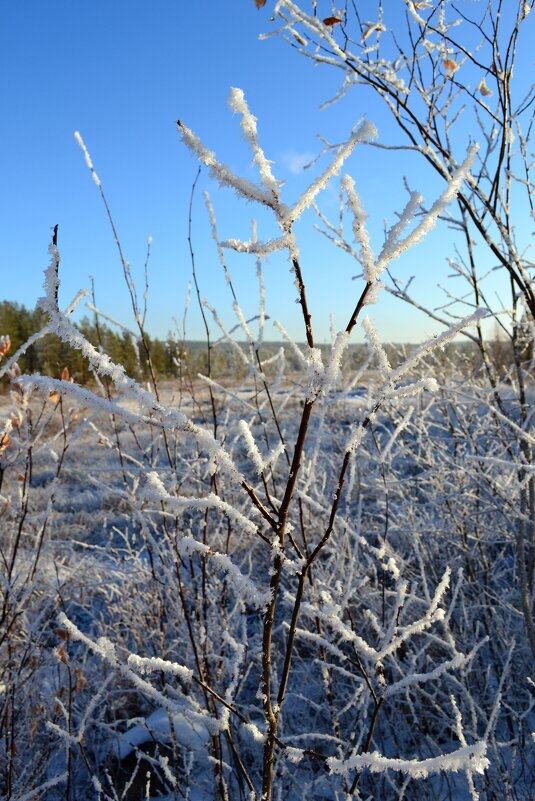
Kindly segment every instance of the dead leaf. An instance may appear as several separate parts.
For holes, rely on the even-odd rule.
[[[64,367],[62,372],[61,375],[61,380],[65,381],[69,381],[70,379],[70,375],[69,371],[67,367]]]
[[[87,679],[84,673],[81,668],[75,668],[76,684],[76,690],[83,690],[87,683]]]
[[[57,647],[55,652],[58,659],[62,662],[66,664],[68,661],[68,656],[64,648],[61,645]]]
[[[332,16],[324,19],[323,20],[323,24],[327,26],[331,27],[337,24],[341,23],[341,19]]]
[[[255,0],[255,4],[257,9],[260,9],[264,7],[267,1],[268,0]]]
[[[49,400],[56,402],[59,400],[59,393],[56,391],[52,391],[49,395]]]
[[[12,414],[11,419],[12,426],[18,431],[23,421],[22,413],[18,410],[17,414]]]
[[[9,336],[5,335],[0,337],[0,358],[7,354],[11,346],[11,342]]]
[[[493,93],[491,89],[487,86],[484,78],[482,78],[478,86],[478,89],[482,96],[487,97],[492,95]]]
[[[444,68],[449,78],[458,70],[458,64],[452,59],[446,58],[443,60]]]

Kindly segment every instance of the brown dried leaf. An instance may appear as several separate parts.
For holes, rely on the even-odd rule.
[[[11,345],[10,337],[6,335],[0,337],[0,358],[7,354],[10,349]]]
[[[11,422],[14,429],[18,430],[20,427],[23,421],[23,417],[20,411],[18,411],[17,414],[12,414],[11,418]]]
[[[64,367],[61,374],[61,380],[65,381],[69,381],[70,379],[70,375],[69,371],[67,367]]]
[[[56,402],[59,400],[59,393],[56,391],[52,391],[49,396],[49,400]]]
[[[336,17],[331,16],[323,19],[323,24],[330,27],[334,26],[340,23],[341,23],[341,19]]]
[[[459,68],[457,64],[453,59],[445,58],[443,61],[444,68],[448,77],[451,77]]]
[[[255,4],[257,9],[260,9],[264,7],[267,1],[268,0],[255,0]]]
[[[6,433],[0,436],[0,454],[1,454],[6,450],[10,443],[9,435]]]
[[[54,629],[54,631],[55,635],[61,640],[68,640],[70,636],[70,634],[68,630],[64,628],[58,628]]]
[[[87,683],[87,679],[84,673],[80,668],[75,668],[76,684],[76,690],[83,690]]]
[[[492,95],[493,93],[491,89],[487,86],[484,78],[483,77],[479,84],[478,88],[482,96],[487,97]]]
[[[68,661],[68,656],[65,650],[62,645],[61,645],[57,647],[55,652],[58,659],[62,662],[66,664]]]

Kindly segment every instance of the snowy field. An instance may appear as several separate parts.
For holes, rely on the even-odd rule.
[[[29,798],[39,786],[47,799],[65,798],[66,783],[83,798],[211,798],[222,781],[234,798],[246,797],[261,778],[267,724],[262,686],[265,612],[277,557],[267,521],[252,504],[243,484],[265,501],[267,515],[279,508],[289,468],[279,441],[295,442],[307,387],[282,381],[269,392],[249,382],[214,391],[214,408],[205,386],[196,385],[194,398],[165,385],[160,406],[147,413],[142,394],[115,398],[112,417],[104,389],[82,390],[44,378],[39,387],[20,382],[2,402],[1,413],[18,419],[2,456],[2,557],[5,569],[1,648],[3,722],[3,775],[17,781],[11,798]],[[488,392],[453,375],[447,392],[391,397],[376,411],[380,373],[371,370],[351,387],[342,378],[318,403],[312,416],[293,504],[270,651],[274,687],[284,674],[290,633],[294,640],[277,738],[276,784],[282,798],[341,798],[353,785],[362,798],[468,799],[477,787],[485,798],[498,798],[507,785],[518,799],[533,798],[534,776],[530,687],[519,680],[529,662],[515,563],[515,509],[519,487],[513,463],[505,470],[503,424],[489,409]],[[337,484],[348,441],[359,438],[332,523]],[[331,535],[303,580],[303,566],[331,526]],[[178,424],[160,426],[180,411],[192,425]],[[297,624],[293,620],[299,591],[302,596]]]

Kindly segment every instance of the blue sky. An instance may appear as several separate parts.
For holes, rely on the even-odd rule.
[[[277,177],[285,181],[284,200],[292,202],[312,176],[298,167],[320,149],[316,134],[341,142],[363,114],[375,122],[383,141],[393,141],[392,124],[370,94],[356,94],[322,112],[318,107],[337,89],[341,76],[336,70],[316,67],[275,37],[261,42],[258,35],[271,29],[269,6],[259,12],[252,1],[199,0],[189,4],[175,0],[54,1],[23,0],[2,4],[0,12],[0,82],[2,103],[0,212],[3,232],[1,297],[33,307],[40,293],[52,225],[59,224],[61,299],[64,304],[94,276],[99,308],[130,326],[132,315],[119,261],[100,197],[72,134],[81,131],[105,190],[124,249],[141,291],[147,236],[153,236],[147,326],[153,335],[165,336],[182,317],[191,267],[187,240],[189,195],[198,167],[177,136],[175,120],[180,117],[237,172],[254,179],[250,154],[240,134],[239,123],[226,106],[230,86],[241,86],[259,123],[260,138]],[[193,240],[202,295],[218,308],[227,326],[233,324],[231,301],[210,235],[201,192],[210,190],[222,238],[249,236],[251,218],[258,217],[260,239],[274,232],[265,214],[218,189],[203,171],[196,194],[193,215]],[[441,186],[405,154],[380,152],[366,147],[356,151],[347,164],[368,211],[375,248],[380,248],[384,219],[391,221],[404,202],[403,175],[431,201]],[[345,325],[360,287],[351,279],[358,267],[312,232],[309,218],[297,229],[317,340],[328,341],[330,312],[338,328]],[[420,291],[431,304],[441,302],[435,285],[447,275],[445,256],[452,255],[451,235],[442,227],[395,268],[400,277],[416,274]],[[293,337],[303,340],[302,322],[287,261],[273,256],[265,266],[268,313],[281,321]],[[416,341],[436,330],[427,319],[385,295],[371,311],[384,340]],[[254,263],[244,256],[229,256],[229,265],[240,303],[248,317],[257,313],[257,287]],[[188,315],[187,336],[193,339],[203,336],[199,315],[192,302]],[[337,190],[335,185],[326,194],[322,207],[337,219]],[[268,327],[265,338],[277,338],[276,332]]]

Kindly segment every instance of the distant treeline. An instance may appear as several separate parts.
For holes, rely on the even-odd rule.
[[[146,351],[141,338],[123,330],[116,330],[104,323],[86,317],[75,325],[89,342],[104,352],[115,362],[123,365],[128,375],[141,380],[148,380],[149,374]],[[27,374],[37,373],[58,377],[66,366],[71,376],[82,384],[92,381],[92,372],[89,364],[80,352],[62,342],[57,336],[50,334],[40,339],[25,352],[18,361],[21,370]],[[208,373],[208,352],[206,342],[198,341],[183,342],[170,335],[167,339],[163,340],[144,334],[154,371],[159,378],[173,378],[186,371],[193,376]],[[0,301],[0,335],[8,335],[11,341],[10,356],[46,323],[46,316],[40,309],[30,310],[20,304],[9,301]],[[246,368],[234,349],[227,343],[213,342],[210,353],[211,374],[216,378],[231,375],[237,377],[243,376]],[[287,371],[294,372],[302,369],[299,358],[289,345],[278,342],[267,342],[262,344],[260,351],[262,361],[274,356],[283,346]],[[367,349],[362,345],[352,346],[347,356],[348,367],[355,367],[366,361]],[[328,345],[319,345],[321,349],[327,351]]]
[[[76,326],[90,343],[104,352],[116,363],[122,364],[129,375],[139,380],[148,380],[149,374],[146,351],[140,338],[125,331],[117,331],[94,319],[85,318]],[[80,352],[63,343],[54,335],[50,334],[40,339],[19,358],[19,366],[24,373],[37,373],[57,377],[66,366],[71,376],[81,384],[92,381],[91,367]],[[164,340],[145,335],[153,368],[159,378],[173,378],[185,371],[192,375],[208,373],[208,354],[206,342],[189,341],[183,342],[171,336]],[[46,323],[46,316],[40,309],[30,310],[20,304],[9,301],[0,301],[0,335],[9,335],[11,342],[10,356]],[[231,375],[239,378],[245,371],[245,366],[228,343],[214,344],[210,352],[211,374],[216,378]],[[442,356],[444,362],[474,366],[480,358],[476,348],[471,342],[449,344]],[[303,368],[293,348],[279,342],[267,342],[262,344],[260,352],[263,361],[274,355],[283,347],[287,370],[292,373]],[[343,369],[351,372],[363,364],[367,357],[367,346],[355,343],[349,347],[344,357]],[[509,343],[497,340],[489,344],[489,352],[494,363],[510,364]],[[412,347],[392,344],[384,346],[391,363],[394,367]],[[327,353],[329,346],[320,343],[319,347]]]
[[[140,380],[147,380],[149,376],[148,360],[145,346],[140,337],[123,330],[117,330],[102,322],[86,317],[75,325],[90,343],[108,355],[113,362],[123,365],[128,375]],[[71,376],[82,384],[92,381],[92,372],[88,362],[79,351],[62,342],[57,336],[50,334],[40,339],[23,354],[18,361],[21,370],[27,374],[37,373],[58,377],[66,366]],[[159,378],[173,378],[186,371],[194,376],[199,373],[209,373],[207,342],[189,341],[184,343],[171,335],[165,340],[152,337],[145,333],[144,337],[154,371]],[[46,323],[47,317],[40,309],[30,310],[20,304],[9,301],[0,301],[0,335],[8,335],[11,341],[10,356]],[[229,343],[212,343],[210,354],[210,372],[215,378],[227,375],[239,376],[244,374],[246,368]],[[286,365],[290,371],[299,369],[299,359],[290,347],[284,346]],[[282,343],[264,343],[261,349],[261,359],[268,359],[280,349]],[[366,357],[363,349],[362,360]]]
[[[115,363],[122,364],[129,375],[141,380],[149,377],[147,354],[140,337],[123,330],[116,330],[98,320],[86,318],[75,325],[90,343],[107,354]],[[71,376],[81,384],[92,380],[92,372],[88,362],[79,351],[62,342],[57,336],[50,334],[40,339],[23,354],[17,362],[24,373],[37,373],[57,377],[66,366]],[[170,336],[165,341],[145,334],[145,338],[153,368],[160,378],[175,377],[180,369],[188,369],[193,373],[206,372],[208,365],[208,356],[205,343],[183,343]],[[8,335],[11,341],[10,356],[46,323],[47,317],[40,309],[30,310],[20,304],[9,301],[0,301],[0,335]],[[227,348],[214,348],[211,353],[212,371],[220,375],[232,369]]]

